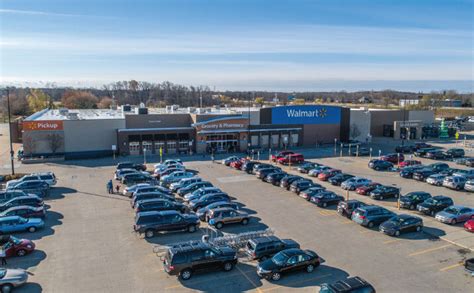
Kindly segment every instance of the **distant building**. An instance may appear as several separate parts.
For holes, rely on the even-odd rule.
[[[418,98],[412,98],[410,99],[400,99],[399,101],[399,105],[400,107],[404,107],[410,105],[418,105],[420,103],[420,99]]]
[[[441,101],[441,107],[462,107],[462,100],[448,99],[444,99],[446,100]]]
[[[364,96],[364,97],[361,98],[357,101],[362,104],[372,103],[372,100],[371,99]]]

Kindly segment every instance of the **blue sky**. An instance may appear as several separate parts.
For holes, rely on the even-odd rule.
[[[96,86],[113,81],[134,79],[155,82],[166,80],[183,84],[206,85],[220,89],[248,89],[297,91],[302,90],[332,90],[393,89],[419,91],[454,89],[464,92],[473,90],[474,55],[473,50],[473,1],[469,0],[370,0],[153,0],[94,0],[0,0],[1,36],[0,42],[1,80],[3,84],[20,83],[33,85],[48,82],[55,82],[59,85],[84,86]]]

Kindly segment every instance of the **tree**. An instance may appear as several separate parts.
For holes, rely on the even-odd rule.
[[[109,109],[113,101],[112,98],[108,97],[102,97],[98,105],[98,108],[103,109]]]
[[[356,124],[352,124],[350,128],[350,135],[351,139],[355,140],[357,137],[361,135],[361,132]]]
[[[40,111],[46,108],[52,108],[54,105],[50,96],[39,89],[31,89],[29,94],[27,96],[28,105],[31,111],[36,112]]]
[[[62,146],[63,144],[63,141],[62,137],[58,134],[49,134],[47,137],[50,149],[54,155]]]
[[[301,98],[297,99],[296,98],[293,102],[293,104],[298,105],[304,105],[305,103],[305,99]]]
[[[262,97],[258,97],[255,99],[255,103],[259,104],[261,108],[262,105],[263,107],[264,102],[264,98]]]
[[[69,90],[64,93],[62,99],[62,103],[66,108],[75,109],[86,109],[97,108],[98,98],[90,92],[84,91]]]
[[[24,153],[28,155],[34,154],[36,151],[36,141],[32,139],[32,137],[28,135],[29,136],[25,136],[24,134],[22,141],[23,145]]]

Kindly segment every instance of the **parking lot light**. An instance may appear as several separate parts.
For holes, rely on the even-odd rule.
[[[343,145],[343,143],[341,143],[340,148],[340,157],[342,157]]]
[[[397,166],[399,166],[400,162],[400,153],[397,153]]]
[[[336,156],[337,150],[337,138],[335,138],[334,141],[334,153]]]
[[[359,145],[357,145],[356,148],[356,156],[359,157]]]
[[[370,151],[369,154],[369,160],[373,159],[372,158],[372,150],[373,150],[371,146],[369,150]]]
[[[379,159],[380,159],[382,151],[379,149]]]

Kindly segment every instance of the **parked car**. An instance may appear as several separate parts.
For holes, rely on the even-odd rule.
[[[419,217],[414,216],[405,214],[401,214],[393,217],[379,225],[379,230],[383,233],[392,236],[399,237],[402,233],[411,232],[420,232],[423,227],[423,220]]]
[[[270,164],[264,163],[258,163],[254,165],[252,170],[252,174],[257,174],[258,171],[262,169],[274,167],[276,166]]]
[[[361,142],[357,140],[349,140],[347,141],[342,143],[342,147],[344,148],[353,147],[361,146]]]
[[[417,205],[417,210],[422,213],[433,216],[438,212],[448,207],[453,205],[454,203],[452,199],[446,196],[444,196],[438,195],[440,196],[435,196],[427,199],[423,202]]]
[[[432,169],[430,168],[423,168],[425,169],[420,169],[413,172],[412,178],[418,181],[424,181],[430,176],[437,173]]]
[[[216,202],[199,209],[196,211],[196,215],[198,216],[201,221],[208,221],[208,215],[210,210],[218,208],[231,208],[235,210],[239,210],[239,206],[236,203],[227,201],[223,201],[221,202]]]
[[[369,185],[369,184],[373,182],[369,179],[360,177],[352,177],[342,182],[340,186],[341,186],[342,189],[347,190],[355,190],[360,187]]]
[[[156,169],[159,169],[166,166],[175,165],[183,165],[182,161],[179,159],[169,159],[167,160],[166,160],[162,163],[161,163],[154,165],[155,170]]]
[[[304,179],[303,177],[295,175],[290,175],[283,177],[280,181],[280,187],[284,188],[288,190],[290,189],[290,186],[294,181]]]
[[[152,238],[159,232],[186,231],[193,233],[199,228],[200,222],[197,216],[193,214],[182,214],[176,211],[150,211],[146,212],[140,212],[136,214],[135,219],[134,231],[140,234],[144,234],[145,238]]]
[[[312,197],[321,192],[327,191],[326,190],[326,188],[322,187],[311,187],[304,190],[299,193],[299,196],[307,200],[308,201],[310,201]]]
[[[351,153],[349,153],[353,156],[369,156],[370,154],[370,150],[367,148],[363,147],[359,147],[358,149],[357,147],[355,151],[351,151]]]
[[[171,191],[172,192],[178,192],[179,190],[180,189],[188,186],[194,183],[203,181],[202,180],[202,178],[196,176],[194,177],[188,178],[184,178],[177,182],[171,184],[169,188]]]
[[[3,247],[6,257],[20,256],[24,256],[34,251],[35,249],[35,245],[32,240],[18,238],[11,235],[0,235],[0,246]]]
[[[4,212],[12,207],[19,206],[28,206],[35,207],[35,208],[39,207],[43,208],[44,204],[43,200],[39,197],[34,195],[28,195],[30,196],[25,196],[17,197],[13,198],[8,201],[4,202],[0,204],[0,212]]]
[[[116,168],[117,170],[122,169],[130,168],[135,169],[139,171],[146,171],[146,165],[142,164],[137,164],[130,162],[121,162],[117,164]]]
[[[324,283],[321,286],[319,293],[348,293],[352,292],[354,293],[358,292],[363,293],[375,293],[376,291],[374,287],[369,283],[363,279],[359,277],[352,277],[344,280],[340,280],[330,284]]]
[[[466,231],[470,232],[474,232],[474,219],[470,219],[472,220],[469,220],[464,223],[464,227]]]
[[[327,166],[320,165],[320,166],[315,167],[315,168],[308,171],[308,175],[312,177],[318,177],[319,174],[325,171],[332,169],[331,167]]]
[[[384,199],[393,197],[394,198],[398,198],[399,195],[400,197],[400,189],[396,187],[392,186],[379,185],[376,189],[375,189],[370,192],[370,197],[377,200],[382,200]]]
[[[291,239],[280,239],[275,236],[263,236],[265,237],[260,237],[249,239],[245,246],[244,250],[246,255],[252,260],[256,260],[263,261],[271,257],[282,250],[295,248],[299,250],[300,245],[295,241]]]
[[[418,157],[425,157],[426,155],[429,151],[438,150],[437,148],[430,147],[428,148],[418,148],[418,149],[414,151],[414,155]]]
[[[405,160],[401,162],[400,161],[399,167],[404,167],[416,165],[421,165],[421,161],[417,160]]]
[[[25,218],[18,216],[9,216],[5,217],[0,217],[0,234],[5,234],[14,232],[27,231],[32,233],[39,229],[44,227],[44,223],[42,219],[36,218]]]
[[[446,170],[449,169],[449,165],[447,163],[443,163],[439,162],[440,163],[434,163],[427,166],[427,167],[431,169],[435,172],[441,172]]]
[[[50,187],[49,184],[44,181],[40,180],[32,180],[34,181],[29,181],[21,182],[17,184],[14,186],[8,188],[7,190],[11,191],[16,190],[22,191],[29,194],[29,193],[34,194],[43,198],[48,196],[50,191]]]
[[[279,187],[281,179],[288,175],[287,173],[278,171],[280,172],[277,172],[271,173],[266,176],[264,180],[265,181]]]
[[[470,258],[470,259],[465,260],[464,265],[465,270],[469,273],[472,275],[470,276],[474,276],[474,258]]]
[[[297,180],[291,183],[290,187],[290,191],[295,193],[298,194],[302,191],[311,187],[320,187],[320,185],[314,183],[312,180],[308,179],[300,179],[302,180]]]
[[[274,167],[270,167],[272,168],[266,168],[258,170],[256,173],[257,178],[264,180],[268,174],[274,173],[277,172],[283,172],[280,168]]]
[[[390,153],[392,154],[388,154],[381,156],[381,160],[390,162],[393,164],[397,164],[404,161],[404,155],[400,153]]]
[[[418,142],[420,143],[415,143],[414,146],[415,149],[429,148],[433,146],[424,142]]]
[[[367,204],[363,202],[356,200],[350,200],[346,201],[340,201],[337,206],[337,212],[341,215],[346,217],[350,219],[353,211],[358,208],[361,207],[366,206]]]
[[[185,196],[192,193],[197,190],[201,189],[202,188],[215,188],[211,182],[205,181],[199,181],[189,185],[178,190],[177,194],[180,196]]]
[[[258,162],[252,161],[247,161],[245,162],[244,162],[241,168],[241,170],[246,172],[247,173],[251,174],[253,170],[253,168],[257,163],[258,165]]]
[[[446,156],[447,157],[452,159],[455,158],[461,158],[465,156],[465,152],[464,149],[458,148],[450,148],[452,149],[448,149],[445,154]]]
[[[168,175],[174,172],[181,171],[185,170],[184,169],[184,167],[180,165],[181,166],[169,166],[163,169],[155,169],[154,172],[153,176],[157,179],[161,179],[160,178]]]
[[[230,201],[230,200],[229,196],[225,193],[217,193],[213,194],[208,194],[196,200],[191,201],[189,205],[189,208],[194,211],[195,211],[212,203],[222,201]]]
[[[180,164],[170,164],[166,165],[158,165],[160,166],[155,168],[153,173],[159,175],[164,172],[171,169],[176,170],[180,170],[185,171],[186,169],[184,165]]]
[[[437,149],[435,150],[431,150],[426,152],[425,157],[429,159],[440,160],[445,159],[446,157],[445,153],[441,150]]]
[[[187,178],[191,178],[195,176],[196,175],[192,172],[186,171],[177,171],[165,176],[163,176],[160,178],[160,182],[162,186],[167,187],[172,183],[177,182],[182,179]]]
[[[405,178],[413,178],[413,174],[417,171],[426,168],[426,166],[420,165],[411,165],[413,166],[403,167],[399,172],[400,177]]]
[[[336,175],[341,173],[343,171],[336,169],[330,169],[325,171],[324,171],[318,174],[318,179],[322,181],[326,181],[330,178]]]
[[[474,192],[474,180],[472,179],[467,181],[466,181],[464,186],[464,190],[472,192]]]
[[[14,288],[19,287],[26,283],[28,279],[28,272],[22,269],[11,269],[1,268],[0,271],[0,288],[2,292],[12,292]]]
[[[131,185],[139,183],[143,183],[152,181],[153,179],[150,175],[142,173],[132,173],[130,174],[126,174],[122,177],[121,182],[123,184],[127,185]]]
[[[415,146],[407,145],[400,145],[396,147],[395,150],[396,153],[402,153],[404,154],[411,153],[415,150]]]
[[[119,169],[115,171],[114,175],[114,179],[120,181],[121,181],[124,176],[125,175],[134,173],[133,174],[139,173],[140,172],[135,169],[125,168],[123,169]]]
[[[320,207],[324,207],[324,208],[330,205],[336,205],[340,202],[344,200],[344,197],[338,195],[333,192],[329,191],[326,191],[318,193],[311,197],[310,201],[314,203],[318,206]]]
[[[134,192],[139,189],[142,188],[146,187],[150,187],[154,186],[153,184],[149,183],[140,183],[138,184],[125,187],[122,193],[126,196],[130,198],[132,197]],[[162,188],[161,186],[160,188]]]
[[[29,194],[23,191],[19,190],[0,190],[0,203],[6,202],[7,201],[13,198],[17,197],[33,195],[35,194]]]
[[[307,162],[299,166],[297,169],[300,173],[307,174],[310,170],[316,168],[314,167],[320,166],[317,163]]]
[[[23,205],[19,205],[21,206],[15,206],[11,207],[4,211],[0,213],[0,217],[11,216],[20,216],[26,218],[44,218],[46,215],[46,211],[44,207],[35,207]]]
[[[259,277],[274,280],[272,281],[277,281],[281,279],[282,274],[293,271],[300,270],[305,270],[309,273],[313,272],[315,268],[319,266],[321,262],[321,260],[315,252],[308,250],[303,250],[295,248],[290,249],[286,249],[276,254],[271,258],[259,263],[257,266],[257,273]]]
[[[181,203],[164,199],[158,198],[153,198],[155,199],[151,199],[141,200],[137,201],[135,205],[135,212],[156,211],[162,211],[173,210],[178,211],[182,213],[185,213],[187,209],[185,205]]]
[[[368,163],[369,168],[373,169],[377,171],[390,170],[394,168],[393,164],[388,161],[373,159]]]
[[[202,187],[195,190],[191,193],[189,193],[184,196],[184,200],[185,202],[189,202],[200,198],[206,195],[220,193],[223,191],[216,187]]]
[[[459,176],[447,176],[443,181],[443,186],[448,188],[458,190],[462,190],[467,180],[465,177]]]
[[[411,192],[404,195],[400,197],[400,207],[403,208],[407,209],[414,210],[416,209],[417,205],[423,202],[429,198],[431,198],[431,194],[421,191],[414,191],[416,192]]]
[[[11,180],[7,181],[6,185],[6,189],[9,189],[22,182],[31,181],[43,181],[47,183],[50,187],[56,185],[57,181],[54,173],[50,172],[44,172],[40,173],[34,173],[26,175],[16,180]]]
[[[218,229],[221,229],[224,225],[236,223],[239,223],[243,225],[247,225],[250,220],[249,214],[242,211],[236,210],[229,207],[219,208],[211,209],[208,214],[208,221],[209,225],[213,226]]]
[[[241,170],[242,165],[248,160],[245,158],[241,158],[240,160],[234,161],[230,163],[230,166],[235,169],[240,170]]]
[[[436,173],[438,174],[433,174],[426,178],[426,182],[431,185],[440,186],[442,186],[444,180],[447,176],[442,174]]]
[[[361,195],[369,195],[371,191],[375,189],[382,184],[379,183],[373,182],[369,184],[368,185],[359,187],[356,189],[356,193],[360,194]]]
[[[132,197],[131,202],[131,207],[135,209],[138,202],[140,201],[152,199],[160,199],[170,201],[175,201],[175,198],[172,197],[168,195],[158,192],[148,192],[144,193],[139,193]]]
[[[469,167],[474,167],[474,158],[468,158],[466,159],[464,164]]]
[[[235,156],[232,156],[228,157],[222,160],[221,163],[226,166],[229,166],[231,162],[240,160],[242,158]]]
[[[379,206],[373,205],[363,206],[358,208],[353,212],[351,217],[352,221],[364,226],[371,228],[375,227],[396,215],[387,209]]]
[[[452,205],[439,212],[435,214],[435,219],[443,223],[454,225],[455,224],[464,222],[471,219],[474,219],[474,209],[465,206],[453,205]]]
[[[436,174],[438,174],[446,176],[451,176],[455,173],[460,171],[460,169],[454,168],[447,168],[447,169],[440,171]]]
[[[454,176],[458,176],[463,177],[469,180],[470,179],[474,179],[474,169],[465,170],[461,169],[451,174]]]
[[[200,242],[190,242],[188,243],[169,247],[163,259],[163,263],[164,271],[170,275],[177,275],[184,281],[189,280],[193,274],[212,270],[221,269],[225,271],[231,271],[237,263],[237,252],[228,246],[221,246],[217,247],[208,243]]]
[[[276,154],[272,154],[271,157],[271,161],[276,162],[278,161],[278,159],[286,157],[288,155],[294,154],[294,152],[290,151],[284,151],[280,152]]]
[[[295,154],[289,154],[284,157],[276,159],[279,164],[287,165],[290,164],[299,164],[304,162],[304,156],[301,154],[293,153]]]
[[[328,179],[328,182],[332,184],[333,185],[338,186],[342,184],[342,182],[343,182],[350,179],[354,177],[353,175],[345,173],[340,173]]]
[[[133,191],[131,195],[131,197],[135,196],[141,193],[145,193],[156,192],[161,193],[170,197],[173,197],[172,192],[168,189],[164,187],[155,185],[141,185],[139,184],[136,188],[132,189]]]

